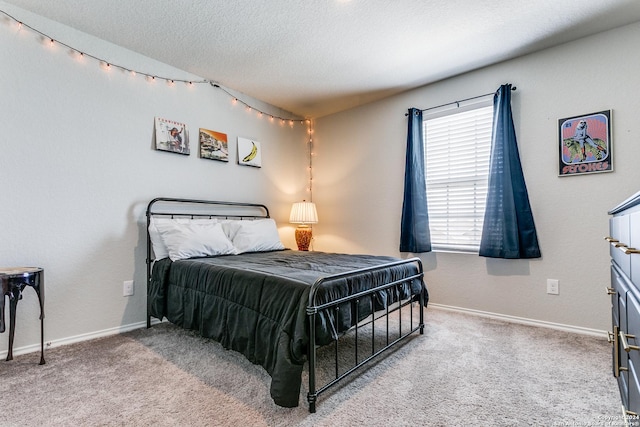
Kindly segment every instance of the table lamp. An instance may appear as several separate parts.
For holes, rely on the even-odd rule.
[[[309,246],[312,238],[312,229],[309,224],[315,224],[318,222],[318,218],[315,204],[312,202],[302,201],[293,204],[290,216],[290,223],[299,224],[295,231],[295,237],[298,248],[301,251],[308,251]]]

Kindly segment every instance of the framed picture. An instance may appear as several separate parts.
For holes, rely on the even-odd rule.
[[[611,110],[607,110],[589,114],[567,118],[559,119],[559,176],[570,176],[613,171],[611,128]]]
[[[237,141],[238,147],[237,154],[238,152],[238,164],[248,166],[261,167],[261,149],[260,142],[240,137],[239,136]]]
[[[167,151],[186,155],[190,154],[189,142],[187,136],[187,132],[185,124],[157,117],[155,119],[155,136],[156,150]]]
[[[228,147],[227,134],[201,128],[199,130],[200,154],[200,158],[216,160],[228,162]]]

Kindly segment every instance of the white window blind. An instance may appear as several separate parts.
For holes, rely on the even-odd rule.
[[[473,252],[479,250],[487,195],[493,109],[491,105],[432,118],[425,116],[423,123],[428,214],[433,249]]]

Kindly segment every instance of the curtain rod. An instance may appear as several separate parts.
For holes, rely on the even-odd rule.
[[[419,110],[423,112],[455,104],[459,107],[459,103],[463,102],[496,94],[493,92],[464,99],[457,101],[451,102],[436,106],[423,109]],[[510,89],[514,92],[517,88],[518,87],[514,86]],[[405,116],[408,116],[408,113],[405,113]]]

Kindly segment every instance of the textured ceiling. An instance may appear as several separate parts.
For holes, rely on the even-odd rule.
[[[8,0],[6,2],[241,92],[301,116],[319,117],[458,74],[544,48],[640,20],[640,0],[295,0]]]

